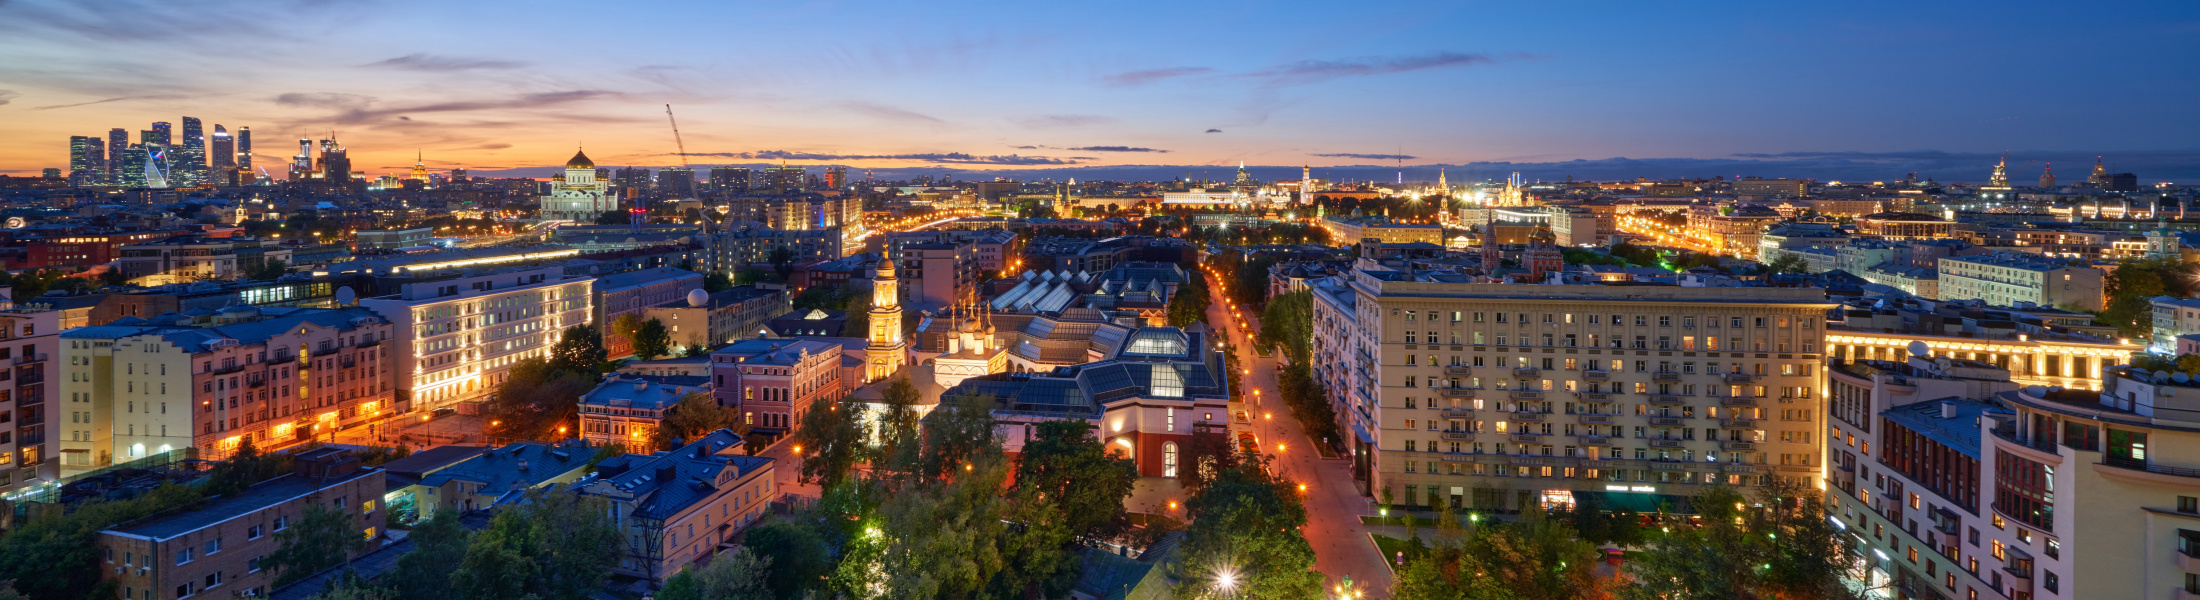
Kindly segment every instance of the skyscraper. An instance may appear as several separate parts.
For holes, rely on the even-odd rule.
[[[253,170],[251,133],[249,127],[240,127],[236,136],[236,149],[235,162],[240,173],[239,180],[239,185],[249,185],[257,182],[257,175]]]
[[[71,136],[70,141],[70,167],[68,176],[73,186],[82,186],[100,183],[106,170],[105,159],[104,142],[96,136]]]
[[[826,169],[824,177],[824,186],[830,188],[836,189],[846,187],[849,183],[847,179],[847,169],[842,166],[833,166]]]
[[[781,191],[801,188],[804,181],[805,171],[804,167],[793,167],[786,165],[784,161],[777,167],[767,166],[764,170],[765,177],[769,188],[775,191]]]
[[[106,146],[108,157],[106,168],[105,182],[114,185],[121,185],[123,177],[122,154],[129,145],[129,138],[127,130],[123,128],[112,128],[108,133]]]
[[[182,139],[178,148],[172,152],[171,161],[180,185],[193,186],[207,181],[208,162],[207,157],[208,149],[202,121],[196,117],[184,116],[182,120]]]
[[[235,141],[221,124],[216,124],[209,145],[209,173],[214,184],[218,186],[237,186],[237,167],[235,163]]]
[[[657,172],[657,184],[662,193],[668,197],[677,198],[686,198],[695,196],[695,186],[696,180],[692,168],[684,167],[667,167]]]
[[[170,122],[153,122],[150,129],[141,131],[141,143],[168,145],[172,144],[172,127]]]
[[[2043,171],[2039,179],[2039,187],[2044,188],[2052,188],[2056,187],[2056,179],[2051,168],[2051,162],[2043,166]]]

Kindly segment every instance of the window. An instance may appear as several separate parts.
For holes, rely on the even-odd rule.
[[[362,515],[371,515],[376,509],[376,500],[369,499],[362,504]]]
[[[2177,499],[2177,511],[2183,513],[2200,513],[2200,498],[2188,496],[2179,496]]]
[[[193,551],[189,548],[179,550],[176,554],[176,565],[189,564],[193,559]]]
[[[1171,478],[1177,477],[1178,461],[1178,445],[1174,442],[1167,442],[1163,444],[1163,476]]]
[[[204,544],[204,549],[203,554],[208,556],[218,553],[222,547],[219,538],[209,541]]]

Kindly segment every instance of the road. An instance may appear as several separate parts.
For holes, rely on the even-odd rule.
[[[1274,359],[1261,357],[1253,349],[1248,328],[1255,316],[1236,317],[1220,283],[1210,287],[1214,296],[1207,323],[1224,331],[1230,343],[1238,347],[1241,360],[1246,362],[1234,376],[1241,376],[1254,431],[1281,476],[1307,486],[1303,500],[1309,519],[1302,532],[1316,552],[1316,568],[1330,578],[1323,588],[1332,589],[1347,577],[1370,598],[1386,597],[1392,581],[1391,572],[1368,537],[1370,530],[1357,517],[1375,514],[1373,501],[1358,494],[1348,458],[1323,459],[1279,400]],[[1210,274],[1210,281],[1225,281],[1224,277]]]

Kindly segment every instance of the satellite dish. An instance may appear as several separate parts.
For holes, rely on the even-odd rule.
[[[336,292],[336,301],[339,306],[349,306],[354,304],[356,300],[356,292],[349,286],[342,286]]]
[[[2024,394],[2036,397],[2044,397],[2048,391],[2046,387],[2034,385],[2035,386],[2029,386],[2024,389]]]
[[[2063,387],[2058,385],[2059,386],[2049,386],[2048,390],[2052,393],[2059,393],[2065,390]]]
[[[2173,382],[2180,384],[2185,384],[2191,382],[2191,377],[2183,372],[2177,372],[2170,375]]]
[[[18,217],[8,217],[5,221],[5,227],[9,229],[19,229],[24,227],[28,224],[22,217],[16,216]]]
[[[686,296],[686,300],[691,307],[703,307],[708,303],[710,296],[709,292],[702,289],[695,289],[688,292]]]
[[[1910,355],[1921,357],[1928,356],[1930,353],[1929,347],[1923,341],[1912,341],[1907,345],[1907,350]]]
[[[2153,372],[2154,378],[2158,381],[2168,380],[2170,376],[2169,372],[2165,370],[2158,370]]]

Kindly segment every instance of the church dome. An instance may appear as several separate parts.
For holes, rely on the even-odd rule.
[[[583,152],[577,151],[575,155],[566,163],[565,168],[570,169],[594,169],[595,165]]]

